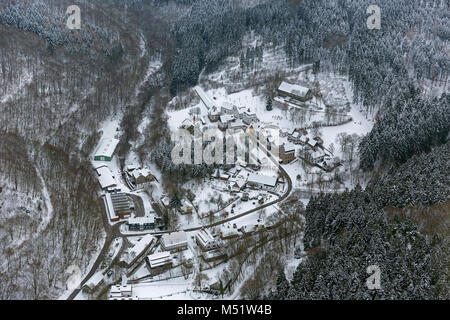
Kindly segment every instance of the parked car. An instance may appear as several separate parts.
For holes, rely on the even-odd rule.
[[[113,272],[113,270],[111,269],[107,272],[107,276],[110,277],[112,276]]]

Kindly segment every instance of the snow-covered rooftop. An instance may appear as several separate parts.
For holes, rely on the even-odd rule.
[[[161,238],[161,240],[163,243],[165,248],[167,249],[180,246],[187,245],[187,237],[185,232],[183,231],[179,231],[177,232],[173,232],[168,234],[164,234]]]
[[[131,258],[133,259],[141,254],[145,248],[151,244],[154,240],[155,239],[153,235],[149,234],[147,234],[138,241],[129,251]]]
[[[113,154],[120,140],[116,139],[102,139],[95,153],[95,156],[101,156],[112,157]]]
[[[249,176],[248,181],[249,183],[253,183],[257,184],[270,186],[274,187],[276,186],[277,178],[277,177],[262,175],[251,173]]]
[[[290,152],[295,151],[295,145],[289,142],[288,142],[284,144],[284,151],[286,152]]]
[[[309,89],[306,87],[300,85],[292,84],[288,83],[283,81],[280,85],[278,89],[278,90],[292,94],[298,96],[303,97],[308,93]]]
[[[231,121],[235,120],[235,119],[234,115],[224,114],[226,115],[221,115],[220,117],[220,121],[223,123],[227,123]]]
[[[109,215],[110,221],[114,221],[118,219],[119,218],[115,212],[112,200],[111,195],[112,194],[108,193],[104,196],[104,199],[105,207],[108,217]]]
[[[97,286],[103,281],[104,277],[101,271],[100,271],[96,273],[86,282],[86,285],[92,288]]]
[[[135,217],[128,219],[128,224],[144,224],[148,223],[153,224],[155,221],[155,214],[149,214],[143,217]]]
[[[117,184],[114,176],[109,167],[105,166],[102,166],[96,169],[96,170],[98,174],[98,180],[102,188],[103,189],[107,189],[105,188],[116,186]]]

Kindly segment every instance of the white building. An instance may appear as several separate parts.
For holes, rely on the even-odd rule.
[[[146,248],[153,244],[156,240],[154,236],[150,234],[146,234],[148,235],[143,236],[133,247],[128,250],[128,263],[132,262],[134,260],[142,254]]]
[[[217,247],[217,243],[212,235],[209,231],[205,229],[201,229],[196,235],[196,241],[200,248],[205,251],[210,250],[211,250]]]
[[[102,272],[100,271],[96,273],[86,282],[85,286],[91,290],[92,291],[94,291],[98,286],[102,284],[104,280],[104,276]]]
[[[115,139],[105,139],[101,140],[99,145],[95,152],[94,156],[94,160],[97,161],[111,161],[117,146],[119,142],[119,140]]]
[[[109,295],[110,300],[114,300],[123,298],[127,298],[132,297],[132,285],[130,284],[124,285],[120,284],[122,285],[113,285],[110,290],[110,297]]]
[[[188,245],[186,232],[182,231],[178,231],[178,232],[167,233],[162,236],[160,242],[161,240],[161,246],[163,250],[168,251],[179,251],[187,249]]]
[[[233,227],[230,223],[226,223],[220,227],[220,235],[221,239],[229,239],[237,237],[239,237],[239,234],[237,229]]]
[[[303,102],[308,100],[312,97],[310,89],[306,87],[296,84],[291,84],[283,81],[280,85],[278,89],[278,92],[280,96],[285,97],[290,97],[298,100]]]
[[[105,208],[105,210],[111,222],[115,222],[120,220],[120,218],[116,213],[113,204],[112,200],[111,195],[110,193],[106,193],[103,197]]]
[[[143,217],[135,217],[128,219],[127,224],[129,228],[130,231],[142,231],[152,229],[156,228],[155,227],[155,215],[153,212],[148,214]]]
[[[221,107],[221,112],[222,114],[226,114],[235,115],[237,111],[237,108],[235,106],[228,102],[223,102],[223,103]]]
[[[256,114],[252,112],[246,111],[242,114],[242,119],[245,124],[249,125],[254,122],[258,122],[259,120]]]
[[[279,178],[271,176],[261,175],[255,173],[251,173],[248,178],[247,185],[255,188],[264,189],[271,189],[275,188]]]

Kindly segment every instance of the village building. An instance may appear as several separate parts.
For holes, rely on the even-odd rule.
[[[219,233],[220,237],[222,240],[226,240],[239,237],[239,233],[236,227],[235,229],[230,223],[226,223],[221,226]]]
[[[317,141],[313,139],[309,139],[307,143],[308,146],[314,150],[317,150],[317,148],[319,145],[318,141]]]
[[[119,192],[113,192],[115,193],[110,193],[106,194],[106,197],[111,199],[113,210],[116,216],[123,219],[124,218],[129,217],[131,214],[132,208],[133,206],[127,194]]]
[[[242,113],[242,120],[245,124],[249,125],[255,122],[258,122],[259,120],[256,114],[248,110]]]
[[[170,199],[167,195],[163,195],[162,197],[161,195],[160,201],[163,206],[167,209],[171,207],[170,203]]]
[[[285,128],[281,128],[279,131],[279,136],[283,138],[288,136],[290,132],[289,131],[289,130]]]
[[[291,98],[302,102],[305,102],[311,99],[312,99],[312,92],[309,88],[296,84],[291,84],[287,82],[283,81],[278,88],[278,95],[283,98]],[[285,100],[289,102],[289,99]]]
[[[247,185],[250,187],[261,189],[270,190],[274,189],[276,186],[279,178],[275,177],[257,174],[255,173],[251,173],[248,178]]]
[[[170,252],[166,251],[162,252],[160,252],[149,255],[146,258],[146,263],[151,275],[156,275],[162,273],[167,270],[171,268],[172,264],[172,257]]]
[[[182,214],[192,214],[193,210],[193,206],[185,199],[182,199],[181,201],[181,205],[179,209],[179,212]]]
[[[166,251],[174,252],[177,251],[181,251],[187,249],[188,247],[187,234],[183,231],[177,231],[179,232],[174,232],[166,234],[163,235],[160,240],[161,244],[161,248]]]
[[[103,197],[105,209],[107,216],[111,222],[116,222],[120,220],[120,217],[115,213],[110,193],[106,193],[108,194],[103,195]]]
[[[215,249],[213,250],[202,253],[202,257],[205,262],[210,262],[222,259],[225,259],[227,255],[222,250],[218,249]]]
[[[225,115],[221,115],[219,118],[218,128],[223,131],[225,131],[228,127],[231,122],[235,120],[235,116],[234,115],[226,114]]]
[[[142,169],[135,169],[132,173],[132,175],[135,181],[137,187],[142,188],[140,187],[144,187],[148,185],[152,182],[156,180],[155,176],[152,174],[148,168],[144,168]]]
[[[208,112],[208,117],[211,122],[216,122],[218,121],[221,114],[217,107],[213,106]]]
[[[281,145],[279,149],[279,156],[282,163],[283,164],[287,164],[294,160],[295,158],[295,146],[291,143],[285,143]]]
[[[96,169],[97,173],[97,178],[100,185],[102,189],[106,189],[117,186],[117,182],[116,182],[114,174],[111,171],[108,166],[104,165],[102,165]]]
[[[196,235],[196,242],[203,251],[206,251],[214,249],[218,246],[214,238],[211,234],[207,229],[201,229]]]
[[[109,298],[109,300],[128,300],[123,298],[131,298],[132,296],[132,285],[130,284],[121,284],[119,285],[115,285],[111,286]]]
[[[99,145],[95,152],[94,156],[94,160],[97,161],[111,161],[114,155],[117,146],[120,140],[116,139],[104,139],[102,140],[101,140]]]
[[[223,114],[227,114],[236,116],[236,115],[238,111],[237,107],[232,104],[228,102],[223,102],[222,106],[221,107],[221,113]]]
[[[96,273],[84,284],[83,289],[91,293],[97,290],[99,287],[104,281],[104,276],[102,272],[100,271]]]
[[[230,179],[230,175],[223,170],[221,169],[217,169],[215,173],[215,177],[219,179],[224,181],[228,181]]]
[[[192,135],[194,131],[194,123],[191,119],[187,118],[188,119],[183,120],[182,124],[181,122],[180,128],[189,131]]]
[[[135,217],[128,219],[127,224],[128,227],[130,231],[141,231],[150,230],[155,228],[155,215],[154,213],[150,213],[142,217]]]
[[[241,176],[240,176],[232,183],[232,187],[231,187],[233,191],[238,192],[244,189],[247,182],[247,179]]]
[[[202,88],[198,86],[197,85],[194,89],[202,102],[208,110],[210,110],[216,107],[215,105],[208,96]]]
[[[308,150],[304,150],[304,156],[306,160],[314,164],[318,164],[324,161],[325,159],[325,157],[329,157],[329,155],[325,153],[322,149],[316,149],[318,150],[312,149],[306,149]]]
[[[247,125],[240,119],[236,119],[238,120],[233,121],[228,124],[228,129],[234,130],[234,132],[237,132],[241,130],[245,130],[247,127]]]

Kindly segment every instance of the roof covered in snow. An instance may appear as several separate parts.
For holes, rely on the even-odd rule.
[[[148,256],[147,257],[149,263],[151,268],[153,268],[167,264],[172,262],[172,260],[170,252],[166,251],[163,252],[155,253]]]
[[[101,156],[112,157],[113,154],[120,140],[116,139],[102,139],[95,153],[95,156]]]
[[[153,235],[149,234],[147,234],[138,241],[133,247],[129,249],[129,253],[130,253],[132,259],[140,255],[146,247],[150,245],[154,240],[155,239]]]
[[[288,83],[283,81],[280,85],[278,89],[279,90],[285,92],[301,97],[303,97],[308,93],[309,89],[306,87],[300,85],[292,84]]]

